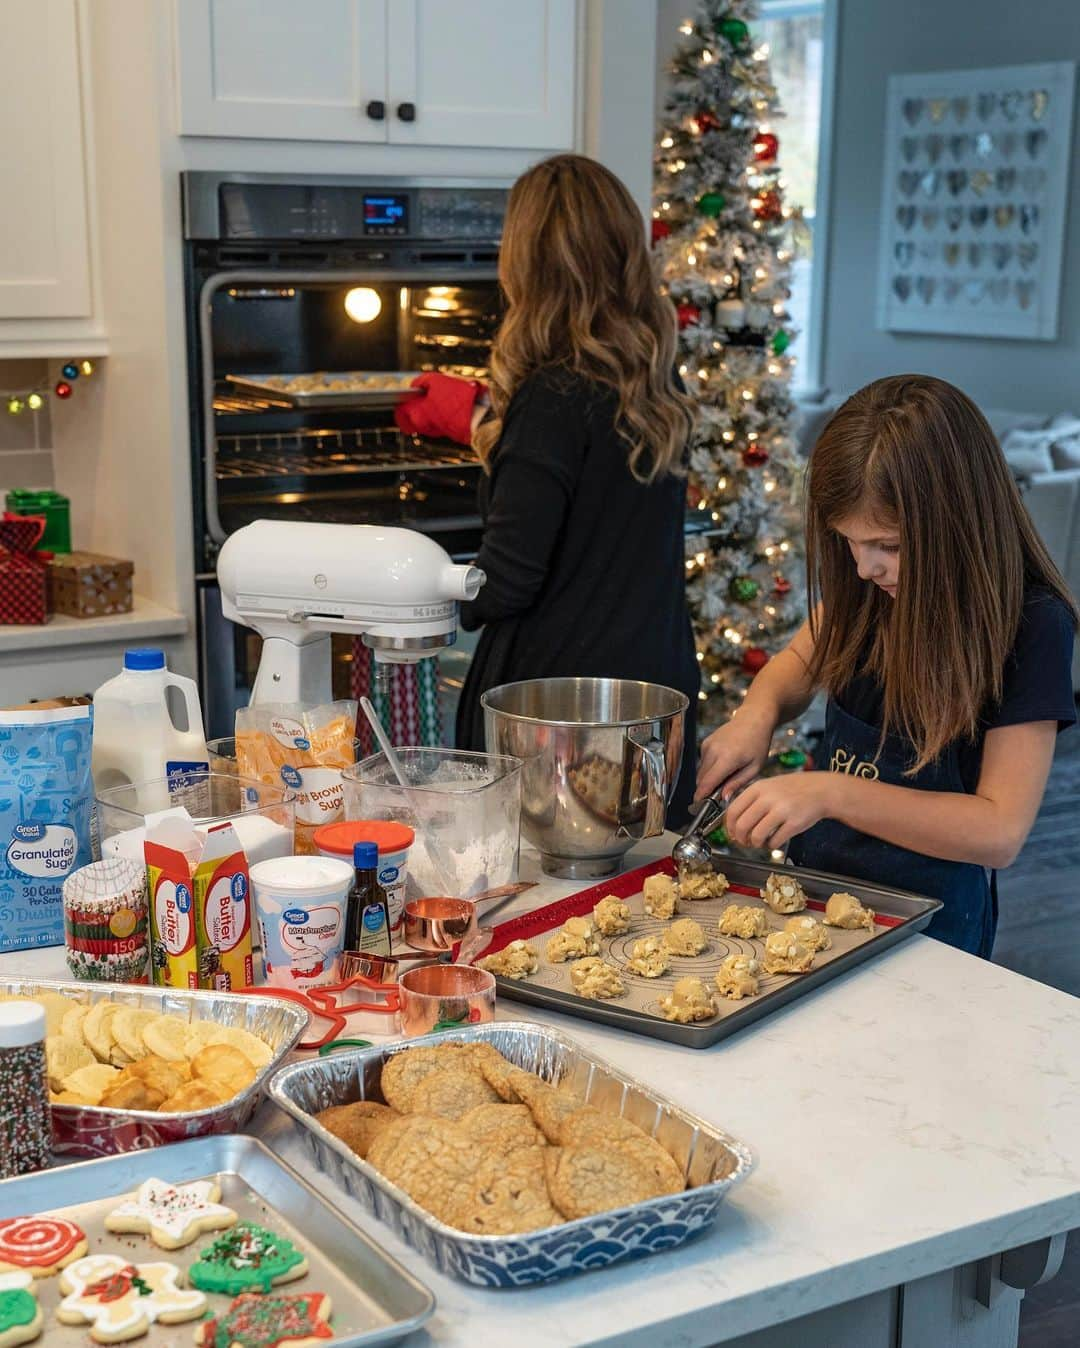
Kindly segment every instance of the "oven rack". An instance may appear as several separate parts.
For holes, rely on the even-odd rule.
[[[470,468],[479,464],[472,449],[408,436],[393,428],[330,429],[304,428],[286,431],[249,432],[217,438],[216,472],[219,479],[263,479],[281,477],[305,477]]]

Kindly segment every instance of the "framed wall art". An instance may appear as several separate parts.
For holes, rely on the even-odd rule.
[[[1075,66],[1071,61],[1043,64],[893,76],[888,80],[881,217],[877,324],[886,330],[1008,338],[1052,339],[1056,336],[1069,172]]]

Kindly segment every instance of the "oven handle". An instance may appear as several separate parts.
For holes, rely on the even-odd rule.
[[[204,282],[199,293],[198,310],[201,361],[203,434],[205,449],[204,488],[206,528],[213,542],[219,546],[224,543],[227,535],[221,523],[218,508],[217,447],[213,405],[214,392],[211,307],[213,296],[222,288],[237,285],[269,284],[275,286],[284,284],[312,282],[369,283],[400,281],[415,284],[422,278],[431,274],[424,269],[407,269],[396,268],[383,271],[289,271],[241,270],[219,273]],[[469,270],[471,280],[496,279],[496,269],[483,267]]]

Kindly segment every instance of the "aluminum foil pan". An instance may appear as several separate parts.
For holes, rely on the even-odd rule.
[[[258,1072],[253,1083],[227,1103],[204,1110],[176,1113],[56,1104],[52,1105],[53,1149],[58,1154],[93,1157],[148,1148],[192,1137],[239,1132],[254,1113],[260,1101],[263,1086],[276,1068],[280,1067],[307,1027],[308,1013],[293,1003],[264,996],[102,983],[32,979],[2,979],[0,991],[9,995],[32,995],[38,991],[55,991],[89,1006],[104,999],[181,1017],[189,1021],[213,1020],[216,1024],[243,1027],[263,1039],[273,1051],[272,1061]]]
[[[749,1175],[756,1161],[748,1147],[584,1051],[573,1040],[552,1029],[524,1023],[496,1023],[289,1065],[275,1072],[268,1087],[271,1099],[299,1125],[318,1168],[449,1276],[486,1288],[520,1287],[550,1281],[673,1248],[704,1232],[714,1223],[726,1193]],[[491,1237],[470,1235],[441,1223],[320,1125],[312,1115],[329,1106],[364,1099],[382,1100],[379,1082],[382,1065],[389,1056],[414,1046],[449,1041],[487,1040],[515,1064],[554,1083],[564,1083],[589,1104],[631,1120],[660,1141],[683,1167],[691,1189],[519,1236]]]

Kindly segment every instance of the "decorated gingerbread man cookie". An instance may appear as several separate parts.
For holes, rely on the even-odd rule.
[[[0,1348],[11,1348],[37,1338],[41,1331],[43,1323],[43,1314],[37,1299],[34,1278],[28,1273],[20,1271],[0,1273]]]
[[[85,1232],[74,1223],[65,1219],[46,1216],[20,1216],[0,1220],[0,1271],[13,1271],[25,1272],[36,1278],[49,1276],[86,1253],[88,1247]]]
[[[90,1324],[90,1337],[98,1343],[111,1344],[135,1338],[147,1332],[153,1323],[178,1323],[196,1318],[206,1310],[206,1299],[201,1292],[176,1287],[180,1271],[176,1265],[164,1261],[133,1264],[117,1255],[90,1255],[67,1267],[61,1275],[60,1288],[66,1294],[56,1309],[57,1319],[63,1323],[77,1325]]]
[[[274,1285],[302,1277],[308,1270],[307,1259],[291,1242],[269,1230],[252,1223],[242,1222],[229,1229],[201,1251],[197,1260],[189,1269],[189,1281],[201,1290],[233,1296],[246,1291],[269,1292]]]
[[[238,1218],[235,1211],[218,1203],[222,1193],[216,1181],[199,1181],[175,1185],[151,1177],[121,1204],[106,1216],[104,1224],[107,1230],[120,1233],[148,1233],[154,1243],[165,1249],[178,1249],[192,1242],[204,1231],[226,1228],[234,1224]]]
[[[335,1332],[328,1323],[331,1311],[330,1298],[323,1293],[313,1292],[299,1295],[266,1295],[244,1294],[237,1297],[220,1317],[203,1322],[195,1329],[195,1343],[201,1348],[290,1348],[307,1348],[335,1337]]]

